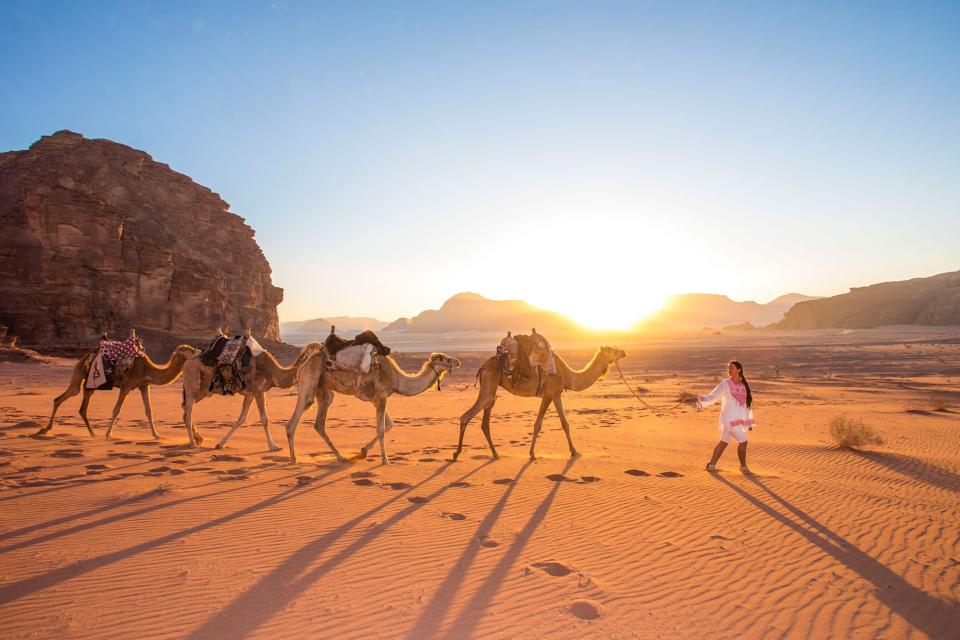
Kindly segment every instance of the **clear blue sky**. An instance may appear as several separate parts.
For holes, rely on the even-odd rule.
[[[392,318],[436,306],[457,290],[530,300],[596,324],[621,323],[671,292],[704,291],[763,301],[789,291],[833,295],[855,285],[960,270],[960,3],[413,2],[4,2],[0,6],[0,150],[25,148],[42,135],[64,128],[138,147],[221,194],[252,225],[286,295],[281,319],[347,314]]]

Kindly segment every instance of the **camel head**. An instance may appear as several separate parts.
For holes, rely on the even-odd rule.
[[[179,345],[174,351],[174,356],[179,356],[185,361],[191,359],[201,352],[200,350],[192,346],[184,344],[185,345]]]
[[[436,352],[431,354],[429,362],[430,365],[442,371],[448,372],[460,367],[461,365],[460,361],[457,359],[438,352]]]
[[[610,364],[617,362],[618,360],[626,357],[626,352],[616,347],[612,347],[600,346],[600,353]]]

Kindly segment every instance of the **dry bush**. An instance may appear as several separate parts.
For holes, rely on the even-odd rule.
[[[839,415],[830,422],[830,432],[840,448],[853,449],[868,445],[883,445],[885,441],[872,427],[864,423],[862,419],[854,420]]]
[[[949,400],[947,394],[941,391],[935,391],[930,394],[929,401],[932,410],[942,412],[949,410],[950,406]]]
[[[677,397],[674,401],[680,403],[698,399],[698,395],[691,392],[687,390],[684,390],[679,393]]]

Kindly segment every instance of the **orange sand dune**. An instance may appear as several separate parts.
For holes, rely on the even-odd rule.
[[[336,463],[312,428],[312,410],[298,429],[299,453],[310,462],[290,467],[284,453],[269,454],[254,416],[224,451],[184,449],[179,383],[152,392],[163,440],[151,441],[138,398],[129,398],[113,442],[89,439],[76,414],[79,400],[70,400],[50,438],[29,438],[68,378],[70,362],[0,365],[0,635],[4,638],[441,638],[781,638],[957,638],[960,621],[960,412],[934,411],[927,400],[932,389],[956,389],[960,344],[842,344],[720,348],[694,344],[632,350],[623,367],[632,384],[647,388],[646,400],[661,406],[683,389],[707,392],[732,354],[743,360],[754,387],[759,425],[752,436],[749,461],[757,476],[741,476],[731,447],[714,476],[701,470],[716,439],[716,413],[684,410],[658,417],[640,407],[614,375],[565,401],[581,457],[570,461],[556,415],[551,412],[537,447],[542,459],[531,464],[525,456],[537,402],[503,395],[494,409],[493,434],[504,458],[490,461],[477,420],[468,432],[469,450],[458,463],[448,462],[460,413],[473,401],[472,376],[482,356],[463,356],[464,366],[442,391],[390,401],[397,426],[387,437],[394,464],[381,466],[378,454],[352,465]],[[372,407],[340,397],[330,411],[331,437],[346,451],[355,451],[374,434]],[[859,453],[833,448],[826,425],[837,414],[866,420],[887,437],[886,447]],[[195,418],[211,447],[239,412],[239,398],[215,398],[197,406]],[[294,407],[291,391],[272,391],[269,400],[275,440],[285,445],[283,423]],[[116,392],[95,395],[91,415],[101,436]],[[568,360],[580,366],[588,354],[575,353]]]

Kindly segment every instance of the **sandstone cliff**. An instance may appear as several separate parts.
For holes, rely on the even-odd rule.
[[[960,325],[960,270],[925,278],[919,278],[903,281],[883,283],[852,289],[849,293],[822,299],[797,303],[787,312],[784,319],[776,327],[786,329],[852,328],[867,328],[891,325]]]
[[[91,140],[67,130],[39,139],[29,150],[0,153],[0,321],[26,345],[48,352],[64,352],[92,345],[101,331],[120,337],[135,326],[157,352],[178,341],[203,340],[219,327],[231,333],[250,328],[267,342],[280,340],[277,309],[283,290],[272,285],[269,264],[254,239],[254,231],[215,193],[138,150],[106,140]]]

